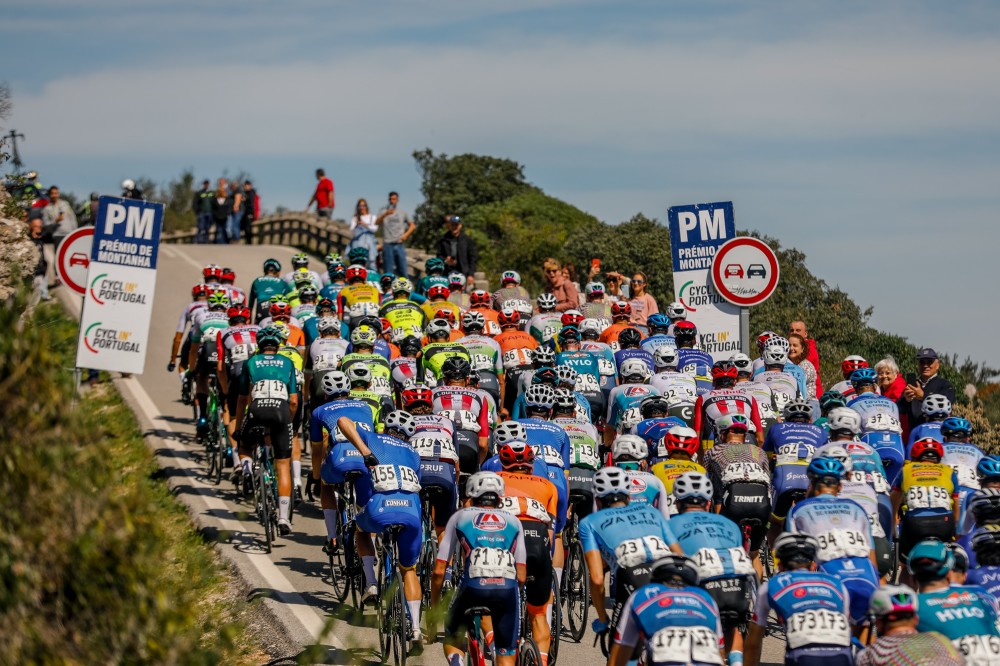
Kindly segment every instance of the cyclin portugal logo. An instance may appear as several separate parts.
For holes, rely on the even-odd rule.
[[[95,322],[86,329],[83,339],[84,345],[91,353],[98,354],[102,351],[122,351],[136,353],[140,351],[138,342],[132,340],[133,332],[103,327],[103,322]]]

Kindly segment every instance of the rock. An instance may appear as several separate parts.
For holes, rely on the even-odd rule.
[[[22,285],[29,284],[39,259],[38,249],[28,236],[28,226],[21,221],[0,217],[0,303],[7,302]],[[0,185],[0,203],[9,196]]]

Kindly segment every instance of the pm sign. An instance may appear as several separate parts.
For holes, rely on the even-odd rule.
[[[740,351],[739,320],[739,308],[723,299],[711,285],[711,265],[716,252],[724,243],[736,237],[732,202],[712,203],[671,207],[668,211],[675,297],[687,310],[689,319],[698,326],[701,349],[711,354],[715,360],[723,360]]]
[[[99,201],[87,287],[85,294],[77,356],[77,367],[108,370],[126,373],[143,373],[155,285],[159,242],[163,218],[164,204],[102,196]]]

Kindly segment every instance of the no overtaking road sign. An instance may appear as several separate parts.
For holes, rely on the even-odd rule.
[[[778,283],[779,275],[779,267],[776,255],[768,245],[759,239],[751,237],[740,237],[728,241],[719,248],[714,257],[711,269],[713,285],[718,294],[733,304],[743,307],[750,307],[764,302],[772,295]]]

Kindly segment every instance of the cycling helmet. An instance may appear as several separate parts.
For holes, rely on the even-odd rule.
[[[299,289],[299,293],[300,301],[305,301],[312,302],[317,298],[319,293],[314,286],[307,286]]]
[[[273,325],[262,329],[257,332],[256,341],[259,349],[269,348],[278,349],[282,343],[281,335]]]
[[[369,257],[369,252],[367,248],[358,246],[351,249],[348,253],[348,259],[351,263],[358,264],[366,264]]]
[[[691,471],[680,474],[674,481],[672,490],[672,494],[677,501],[689,500],[697,500],[702,503],[710,501],[713,496],[713,486],[708,476],[701,472]]]
[[[491,296],[486,290],[475,290],[470,295],[470,303],[472,307],[478,307],[483,306],[490,307],[492,300]]]
[[[626,472],[620,468],[616,467],[603,467],[594,474],[592,481],[594,496],[602,499],[612,496],[618,495],[624,499],[630,497],[630,479]]]
[[[316,312],[318,316],[323,310],[329,311],[331,316],[334,314],[335,308],[334,302],[328,298],[322,298],[317,302],[316,307]]]
[[[426,326],[424,331],[428,339],[433,340],[439,337],[447,338],[450,337],[451,327],[447,319],[441,318],[434,318]]]
[[[353,264],[347,268],[345,275],[348,282],[358,281],[363,282],[367,280],[368,271],[365,267],[357,264]]]
[[[630,349],[639,347],[642,340],[642,336],[639,330],[631,327],[628,327],[621,330],[618,335],[618,342],[621,349]]]
[[[312,277],[309,270],[306,268],[300,268],[293,271],[292,278],[297,288],[303,286],[312,284]]]
[[[346,372],[352,386],[363,385],[370,385],[372,378],[372,372],[368,367],[359,363],[355,363],[350,366]]]
[[[465,489],[466,496],[474,500],[479,499],[494,499],[498,502],[505,492],[505,486],[503,478],[498,473],[487,471],[481,471],[473,474],[468,478]]]
[[[478,331],[480,332],[485,329],[486,321],[482,313],[474,310],[468,310],[463,316],[461,322],[463,330],[467,333],[474,331]]]
[[[221,280],[231,282],[229,283],[235,282],[236,276],[235,271],[231,268],[227,267],[223,267],[220,277]]]
[[[684,426],[672,426],[661,440],[668,456],[674,451],[682,451],[690,457],[697,453],[700,446],[700,441],[696,432],[691,428]]]
[[[694,341],[697,337],[697,328],[692,322],[685,320],[674,323],[674,337],[678,342],[685,341]]]
[[[202,273],[206,281],[217,281],[221,278],[222,272],[222,268],[215,264],[211,264],[204,267]]]
[[[500,445],[512,441],[523,441],[527,439],[527,431],[522,423],[510,420],[499,423],[494,430],[494,434],[495,444]]]
[[[324,333],[330,331],[335,331],[339,333],[340,329],[340,322],[334,316],[324,316],[318,318],[316,324],[318,333]]]
[[[280,272],[282,267],[280,262],[276,259],[272,258],[269,258],[263,262],[263,269],[264,273],[271,271]]]
[[[699,576],[696,566],[693,561],[685,556],[672,553],[655,561],[652,565],[650,573],[650,581],[659,583],[674,584],[679,582],[686,586],[694,586],[698,584]]]
[[[450,294],[450,291],[448,287],[441,285],[433,285],[427,291],[427,296],[429,300],[433,300],[437,298],[443,299],[447,299]]]
[[[624,459],[635,461],[645,461],[648,456],[648,447],[646,441],[639,435],[623,434],[617,436],[611,447],[612,459],[616,464]]]
[[[788,361],[787,351],[773,342],[778,338],[772,338],[765,347],[761,357],[763,362],[766,367],[775,366],[784,366]]]
[[[192,287],[192,297],[196,299],[208,295],[208,287],[203,284],[197,284]]]
[[[240,304],[230,307],[227,312],[227,315],[231,323],[233,319],[241,318],[248,321],[251,315],[250,309],[245,306]]]
[[[408,357],[413,358],[421,351],[422,347],[421,341],[418,337],[410,335],[403,338],[398,344],[401,354]]]
[[[293,270],[300,268],[308,267],[309,262],[309,258],[307,254],[300,252],[293,255],[291,259],[291,263]]]
[[[595,297],[599,298],[604,296],[605,292],[605,287],[603,283],[597,282],[590,282],[585,285],[584,290],[588,297]]]
[[[830,433],[843,432],[852,435],[858,435],[861,431],[861,417],[855,410],[845,407],[836,407],[829,412],[827,416],[828,421],[827,423]]]
[[[858,369],[870,367],[868,362],[862,357],[858,355],[850,355],[843,360],[841,365],[842,373],[845,379],[849,378],[854,371]]]
[[[124,179],[122,182],[122,189],[126,191],[132,191],[136,186],[134,180],[130,179]],[[34,173],[36,172],[29,172],[29,175]]]
[[[328,274],[331,280],[346,280],[346,266],[341,263],[336,263],[328,266]]]
[[[540,368],[539,368],[532,374],[531,381],[531,385],[535,385],[546,384],[554,387],[554,386],[558,380],[558,376],[554,368],[549,366],[545,366]]]
[[[631,305],[626,301],[619,300],[611,304],[611,313],[613,318],[630,317],[632,313]]]
[[[502,273],[501,278],[501,284],[505,286],[509,283],[513,283],[518,286],[521,282],[521,278],[518,272],[511,270],[507,270]]]
[[[975,491],[969,499],[968,508],[974,516],[977,525],[982,525],[990,523],[996,523],[1000,518],[1000,489],[994,488],[986,488]],[[985,458],[982,460],[991,460],[997,466],[997,461]]]
[[[820,457],[825,458],[829,458],[837,460],[843,465],[845,474],[850,474],[853,470],[853,460],[849,452],[842,446],[836,445],[824,446]]]
[[[402,392],[402,404],[407,408],[419,404],[433,405],[433,395],[431,389],[424,385],[415,384],[406,388]]]
[[[443,319],[448,321],[450,327],[456,323],[455,315],[453,310],[447,309],[442,308],[437,310],[434,315],[434,319]]]
[[[654,414],[658,412],[662,416],[668,414],[670,406],[670,402],[665,396],[659,395],[649,395],[640,402],[639,408],[641,414],[644,419],[654,418]]]
[[[921,404],[921,412],[924,417],[936,420],[942,420],[948,417],[951,412],[951,402],[946,396],[939,394],[930,394],[925,396]]]
[[[944,449],[941,442],[931,437],[925,437],[916,441],[912,446],[910,452],[910,460],[919,460],[929,453],[937,458],[934,462],[940,462],[944,455]]]
[[[528,387],[524,394],[524,404],[525,408],[542,409],[540,410],[550,411],[555,401],[555,392],[553,388],[546,384],[536,384]]]
[[[345,395],[350,392],[351,384],[349,379],[345,373],[338,371],[331,371],[324,374],[321,379],[321,385],[325,395],[330,396]]]
[[[383,321],[380,317],[369,314],[366,314],[360,318],[356,324],[357,327],[364,326],[370,326],[377,334],[381,334],[383,330]]]
[[[738,376],[738,369],[730,360],[721,360],[713,363],[711,371],[713,382],[718,383],[728,379],[730,383],[734,383]]]
[[[764,347],[765,351],[769,346],[774,346],[782,349],[787,356],[790,350],[790,344],[787,338],[777,335],[773,335],[766,343]]]
[[[812,406],[809,401],[801,398],[796,398],[787,402],[783,410],[783,416],[786,421],[790,421],[796,419],[805,419],[804,423],[812,421]]]
[[[208,298],[208,305],[209,309],[220,309],[227,310],[230,305],[230,299],[226,291],[219,290],[211,293]]]
[[[465,275],[460,272],[455,271],[448,274],[449,287],[453,290],[464,288],[466,281]]]
[[[874,591],[869,601],[869,615],[877,617],[887,617],[891,620],[897,619],[901,617],[915,615],[919,607],[917,595],[913,589],[905,585],[886,584]]]
[[[394,274],[390,272],[382,274],[379,279],[380,284],[383,291],[383,293],[391,293],[391,289],[392,285],[396,278]]]
[[[365,346],[374,347],[378,336],[375,330],[371,326],[364,325],[356,328],[351,332],[350,341],[355,347],[360,346]]]
[[[549,347],[538,347],[530,352],[533,364],[540,366],[545,366],[554,364],[556,355],[554,350]]]
[[[631,407],[621,414],[616,431],[620,434],[624,434],[630,431],[635,426],[642,421],[641,413],[637,407]]]
[[[671,323],[669,319],[665,314],[659,313],[654,313],[647,318],[647,326],[650,332],[651,333],[666,333]]]
[[[642,360],[638,358],[631,358],[624,361],[620,367],[619,374],[622,380],[631,381],[632,383],[639,382],[645,382],[651,374],[648,365]]]
[[[748,355],[741,353],[736,353],[731,356],[729,360],[736,367],[739,374],[752,374],[752,361]]]
[[[580,322],[579,327],[582,339],[597,340],[602,332],[602,328],[600,323],[597,319],[591,318],[586,318]]]
[[[555,366],[555,370],[557,375],[557,385],[572,390],[574,390],[578,381],[578,372],[570,366],[565,364]]]
[[[845,468],[842,462],[836,458],[826,457],[819,457],[812,460],[807,469],[807,476],[813,481],[817,480],[832,485],[841,481],[846,472]]]
[[[502,328],[507,327],[517,327],[520,325],[521,317],[518,311],[506,305],[499,313],[497,319],[498,323]]]
[[[324,263],[328,266],[335,263],[339,263],[341,260],[341,256],[338,252],[332,251],[327,253],[324,257]]]
[[[286,322],[280,321],[276,321],[271,324],[278,332],[281,338],[281,342],[284,344],[289,339],[291,332],[289,326]]]
[[[971,541],[971,545],[974,553],[976,554],[978,566],[995,566],[1000,565],[1000,529],[995,525],[988,525],[983,529],[974,532]],[[955,568],[959,569],[958,563],[956,558],[956,563]]]
[[[961,417],[950,416],[943,421],[941,425],[941,434],[948,437],[952,436],[967,437],[971,435],[972,431],[972,426],[970,421]]]
[[[498,450],[498,455],[502,466],[504,470],[511,468],[532,468],[535,456],[534,450],[525,441],[519,440],[512,440],[499,445]]]
[[[777,335],[774,331],[764,331],[757,336],[756,341],[756,345],[758,349],[758,352],[762,352],[766,345],[768,341]]]
[[[679,302],[673,302],[666,306],[665,311],[666,316],[673,321],[682,320],[686,319],[687,311],[684,305]]]
[[[653,353],[654,363],[657,368],[676,368],[678,363],[678,356],[676,348],[672,346],[657,346]]]
[[[414,435],[416,431],[416,424],[413,415],[404,410],[397,409],[387,414],[384,420],[384,431],[395,430],[404,435],[403,439],[408,439]]]
[[[820,549],[820,545],[817,539],[810,534],[795,532],[785,532],[776,539],[772,549],[773,555],[776,560],[783,562],[811,562],[815,560]]]
[[[408,294],[413,291],[413,285],[411,281],[405,277],[399,277],[392,281],[391,290],[394,295],[402,293]]]
[[[441,376],[446,379],[457,380],[463,380],[468,378],[472,371],[471,365],[467,357],[461,356],[453,356],[446,359],[441,366]]]
[[[840,392],[833,390],[828,390],[822,394],[819,400],[821,409],[821,411],[825,414],[836,408],[842,408],[846,407],[846,401],[844,396]]]
[[[446,267],[443,259],[436,257],[431,257],[425,261],[425,269],[428,274],[439,272],[444,272]]]
[[[577,310],[571,309],[563,313],[561,317],[561,322],[562,326],[579,326],[584,318],[583,314]]]
[[[556,411],[564,411],[575,412],[577,404],[576,398],[572,392],[566,389],[556,389],[555,394],[555,400],[553,404],[553,409]]]
[[[954,565],[954,556],[942,541],[935,539],[925,539],[914,545],[908,556],[907,567],[911,575],[920,580],[935,580],[946,577]]]
[[[581,335],[579,329],[574,326],[564,326],[557,335],[558,340],[562,343],[565,343],[570,341],[577,342],[581,341]]]
[[[980,459],[977,465],[977,473],[980,481],[993,480],[1000,479],[1000,459],[993,456],[988,456]]]
[[[547,312],[555,310],[557,303],[556,297],[550,293],[546,292],[540,294],[537,299],[538,310],[542,312]]]
[[[750,427],[749,421],[745,415],[741,414],[727,414],[719,417],[714,424],[715,430],[720,439],[723,438],[728,431],[733,430],[741,431],[745,433],[749,431]]]
[[[965,549],[957,542],[947,543],[946,546],[954,558],[953,571],[962,573],[964,574],[968,572],[970,564],[969,558]]]
[[[868,385],[877,385],[877,376],[874,370],[870,368],[860,368],[853,371],[850,376],[850,384],[856,389]]]

